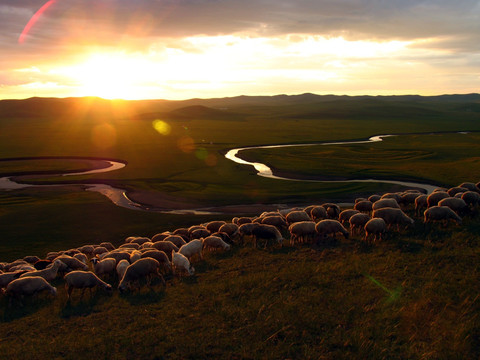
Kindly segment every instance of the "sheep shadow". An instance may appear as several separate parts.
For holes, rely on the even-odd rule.
[[[48,306],[52,306],[52,299],[50,298],[23,299],[21,302],[14,300],[10,303],[8,299],[4,298],[0,303],[0,307],[5,310],[0,318],[0,323],[4,322],[5,323],[13,321],[33,314]]]
[[[87,316],[94,312],[96,306],[101,298],[105,297],[105,294],[100,294],[96,292],[95,294],[87,298],[84,297],[80,298],[68,299],[63,307],[60,312],[60,316],[63,318],[69,318],[75,316]]]

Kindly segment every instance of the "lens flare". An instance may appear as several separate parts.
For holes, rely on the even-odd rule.
[[[194,140],[190,137],[183,137],[178,140],[177,144],[180,150],[186,153],[190,153],[194,151],[195,151],[196,148]]]
[[[18,43],[22,44],[23,43],[24,43],[26,37],[33,26],[47,9],[57,1],[55,0],[50,0],[41,7],[30,19],[24,28],[20,36],[19,35]]]
[[[158,120],[154,120],[152,124],[153,124],[154,129],[160,134],[165,136],[170,134],[171,130],[171,126],[167,123],[164,121],[157,119]]]

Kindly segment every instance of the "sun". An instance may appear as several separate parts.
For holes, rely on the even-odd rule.
[[[132,100],[146,98],[146,86],[154,71],[152,68],[152,64],[143,58],[129,55],[122,53],[96,53],[90,55],[84,60],[76,65],[63,69],[62,73],[73,79],[77,86],[77,92],[79,96],[96,96],[108,99],[125,99]]]

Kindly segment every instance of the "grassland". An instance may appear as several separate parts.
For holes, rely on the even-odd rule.
[[[2,359],[49,358],[77,359],[82,356],[123,359],[140,358],[217,358],[276,359],[280,358],[471,359],[480,357],[479,300],[479,217],[467,218],[463,226],[443,229],[418,225],[400,235],[392,235],[376,248],[364,245],[358,238],[324,245],[261,250],[236,247],[229,253],[210,254],[198,264],[195,278],[169,280],[166,291],[158,283],[153,290],[143,289],[140,294],[106,296],[101,293],[67,304],[62,281],[58,279],[59,295],[55,300],[43,297],[22,307],[8,307],[5,299],[0,298],[0,352]],[[411,133],[480,131],[479,95],[456,97],[319,97],[308,94],[294,97],[285,96],[261,98],[246,97],[178,102],[113,102],[96,99],[32,99],[20,101],[0,101],[0,151],[2,158],[63,156],[123,159],[129,165],[115,172],[71,178],[78,182],[102,182],[133,189],[158,192],[203,206],[264,203],[307,204],[329,200],[341,201],[397,189],[385,184],[326,184],[279,181],[257,177],[251,168],[227,161],[223,156],[227,149],[262,144],[306,143],[367,138],[376,134],[413,134],[386,139],[383,143],[245,152],[248,156],[272,165],[278,171],[309,177],[374,177],[411,179],[450,186],[466,181],[480,181],[478,133],[417,135]],[[82,191],[77,185],[61,188],[0,192],[0,261],[10,261],[28,254],[43,256],[46,252],[106,241],[118,244],[129,235],[146,235],[216,219],[229,219],[232,215],[186,216],[135,211],[117,207],[100,194]],[[91,164],[86,161],[51,160],[39,162],[0,162],[0,173],[83,169]],[[158,119],[168,124],[168,131],[156,131],[152,123]],[[55,183],[63,178],[36,176],[30,180]]]

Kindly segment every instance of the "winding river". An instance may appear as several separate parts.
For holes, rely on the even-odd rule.
[[[257,175],[273,179],[288,181],[297,181],[327,183],[362,182],[387,183],[400,185],[411,188],[419,188],[424,190],[425,192],[430,193],[439,186],[428,184],[392,180],[372,179],[332,180],[310,180],[281,177],[274,175],[272,169],[263,163],[251,162],[242,159],[238,156],[240,152],[249,149],[260,149],[309,146],[343,145],[346,144],[358,144],[382,141],[385,137],[402,135],[377,135],[363,140],[316,143],[275,145],[255,146],[231,149],[226,153],[225,157],[230,160],[240,164],[253,166],[257,172]],[[180,214],[194,214],[198,215],[207,214],[214,214],[214,212],[198,210],[160,210],[148,207],[139,203],[132,201],[127,195],[125,189],[118,188],[105,184],[83,184],[75,183],[67,184],[37,185],[17,182],[12,179],[15,176],[7,176],[0,178],[0,190],[16,190],[31,187],[49,187],[73,185],[81,185],[88,191],[92,191],[97,192],[105,196],[118,206],[135,210]],[[100,160],[84,159],[86,160],[99,162],[100,167],[92,170],[77,172],[67,172],[59,174],[50,174],[53,176],[70,176],[95,174],[118,170],[126,166],[126,163],[109,160]],[[77,157],[70,159],[75,160],[82,160]]]

